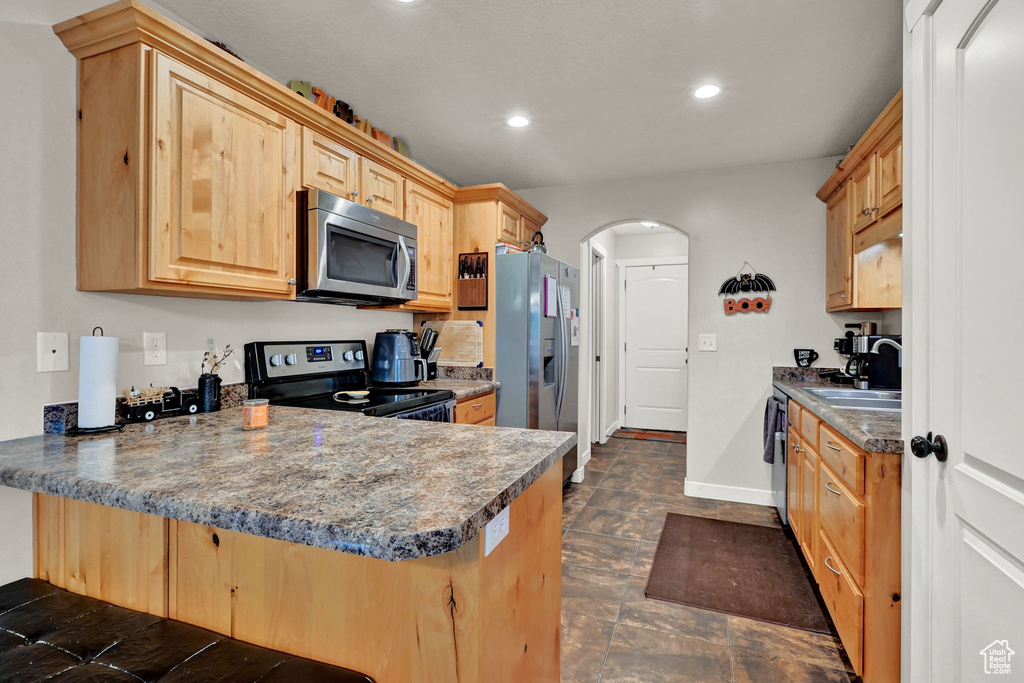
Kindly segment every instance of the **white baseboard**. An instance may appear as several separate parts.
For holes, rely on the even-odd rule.
[[[771,491],[758,489],[711,484],[693,481],[687,478],[684,484],[684,495],[694,497],[705,498],[767,506],[774,506],[775,502]]]
[[[582,469],[589,461],[591,458],[591,450],[588,445],[587,450],[581,454],[578,453],[578,458],[577,462],[578,466],[578,469]]]
[[[606,430],[605,436],[610,438],[613,434],[621,428],[621,421],[617,420]]]

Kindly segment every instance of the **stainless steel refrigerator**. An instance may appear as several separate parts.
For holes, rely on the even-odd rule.
[[[501,426],[576,432],[578,413],[578,370],[580,329],[579,308],[579,270],[539,252],[496,255],[495,260],[496,328],[496,378],[502,384],[498,399],[496,423]],[[577,452],[575,447],[563,458],[563,479],[568,479],[577,468]]]

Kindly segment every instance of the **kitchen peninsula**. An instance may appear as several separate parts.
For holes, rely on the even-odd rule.
[[[353,414],[274,407],[269,428],[243,432],[239,413],[231,411],[129,426],[120,434],[75,439],[57,434],[0,442],[0,484],[35,492],[35,576],[68,590],[217,631],[248,642],[363,671],[381,681],[559,680],[560,624],[561,457],[577,442],[575,434],[382,419]],[[485,555],[483,526],[509,506],[508,536]]]

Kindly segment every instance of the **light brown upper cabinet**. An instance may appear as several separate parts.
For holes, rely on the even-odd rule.
[[[531,242],[535,233],[541,230],[540,224],[532,220],[528,216],[523,216],[521,220],[521,241],[527,245]]]
[[[149,280],[153,281],[290,295],[295,259],[294,234],[298,125],[271,109],[154,50],[151,61],[152,123],[151,152],[153,157],[152,212],[148,233],[149,251]]]
[[[442,196],[412,181],[408,181],[406,185],[405,206],[405,220],[418,226],[418,298],[405,306],[417,310],[436,310],[447,311],[451,309],[454,273],[453,241],[453,203]]]
[[[502,202],[499,202],[499,210],[500,214],[499,219],[497,239],[512,244],[517,245],[522,242],[522,235],[520,226],[522,215]]]
[[[324,135],[315,132],[308,128],[303,128],[303,185],[310,188],[320,189],[345,199],[358,202],[360,178],[359,168],[360,156],[352,150]]]
[[[893,99],[818,192],[817,197],[826,203],[826,311],[848,310],[859,311],[894,309],[902,305],[902,90]]]
[[[412,182],[450,203],[456,187],[141,3],[121,1],[54,25],[54,32],[78,61],[78,288],[84,290],[232,299],[294,299],[297,219],[296,194],[302,186],[319,188],[400,218],[406,215],[406,182]],[[419,270],[436,311],[445,293],[445,276]],[[438,245],[443,239],[426,228],[421,244]],[[429,245],[422,256],[434,263],[452,255],[437,256]]]
[[[405,215],[405,181],[402,175],[382,165],[364,157],[361,161],[361,186],[360,195],[365,205],[373,209],[400,219]]]
[[[852,183],[846,183],[834,193],[827,204],[826,264],[827,310],[837,310],[851,307],[853,303],[853,270],[852,251],[853,236],[850,227],[850,197],[849,188]]]

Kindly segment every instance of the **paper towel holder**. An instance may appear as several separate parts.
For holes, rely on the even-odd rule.
[[[114,424],[109,426],[86,428],[76,426],[65,430],[65,435],[74,437],[105,433],[115,431],[121,432],[124,428],[125,424]],[[92,329],[91,336],[96,336],[96,331],[99,330],[99,336],[104,336],[103,327],[97,326]]]

